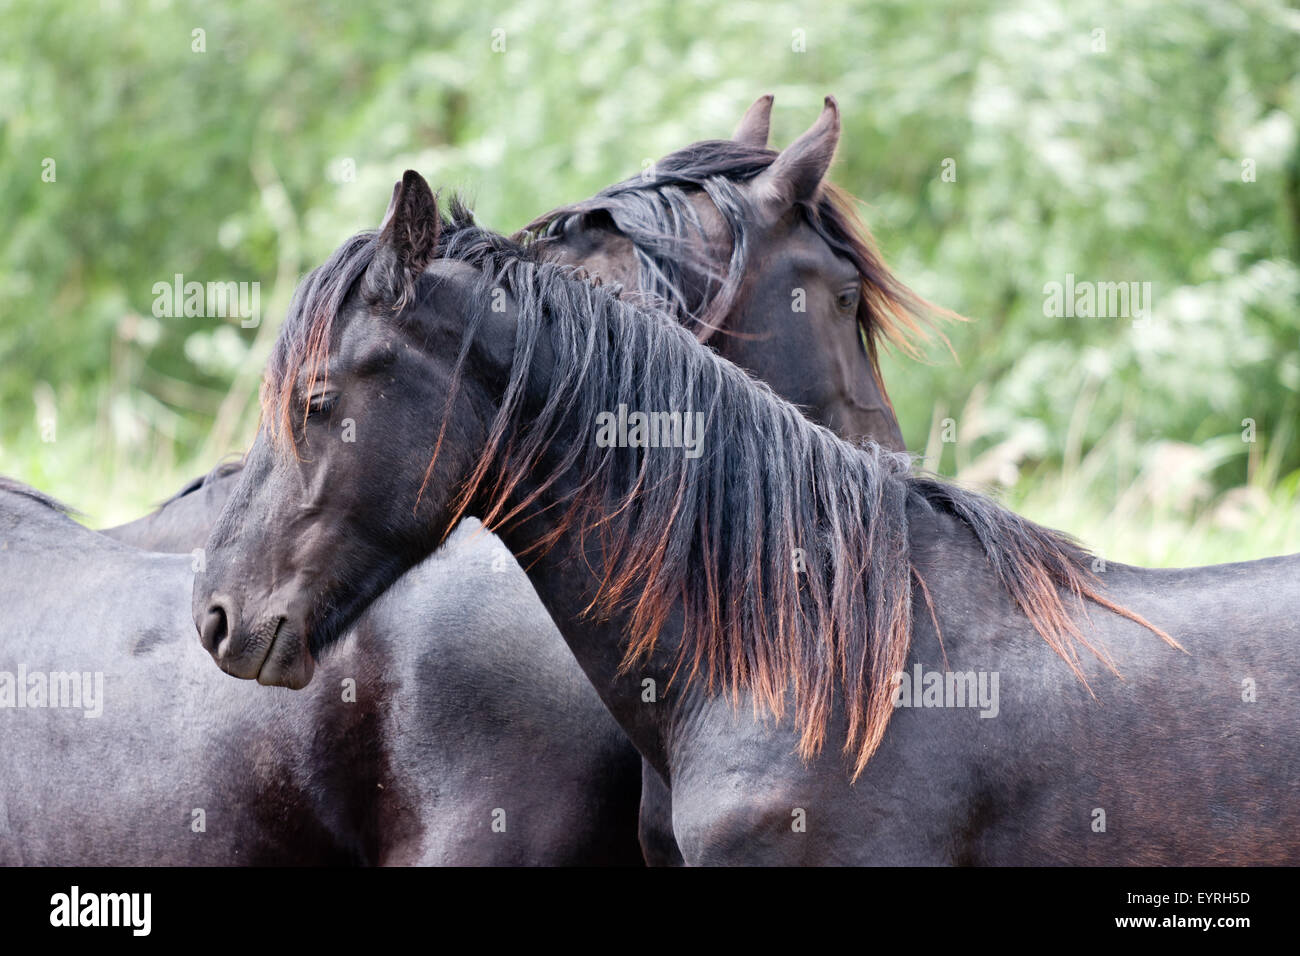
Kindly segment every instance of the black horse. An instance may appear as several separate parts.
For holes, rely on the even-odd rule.
[[[912,310],[932,309],[899,283],[885,267],[846,195],[810,175],[791,198],[809,207],[803,214],[755,216],[747,185],[777,157],[765,147],[771,97],[761,97],[747,113],[732,140],[697,143],[661,160],[655,178],[640,177],[609,188],[590,201],[543,216],[519,236],[542,258],[582,267],[582,271],[665,305],[688,328],[801,404],[813,419],[835,425],[845,437],[870,438],[901,449],[901,435],[880,378],[876,342],[883,338],[907,347],[918,328]],[[238,466],[224,466],[150,516],[106,533],[145,548],[186,551],[200,546],[235,480]],[[428,590],[414,573],[400,580],[394,590],[411,594],[415,612],[403,632],[416,633],[431,662],[444,652],[443,622],[460,617],[456,602],[476,584],[484,594],[497,595],[505,583],[520,582],[512,600],[522,603],[536,600],[523,578],[472,577],[457,595],[438,593],[436,613],[428,613]],[[680,859],[672,842],[666,791],[654,770],[646,771],[642,801],[642,841],[650,861],[662,864]],[[789,149],[786,159],[825,172],[838,137],[838,114],[832,100],[813,129]],[[501,567],[500,547],[490,535],[457,539],[468,567]],[[493,635],[492,648],[515,646],[522,661],[537,653],[531,644],[545,639],[562,649],[559,633],[548,622],[546,632],[518,642],[508,630]],[[444,663],[439,669],[442,687],[470,681],[482,696],[509,693],[506,687],[481,687],[481,668],[467,668],[461,678]],[[467,719],[462,714],[428,712],[427,730],[449,739]],[[588,781],[593,788],[613,793],[626,777],[615,768]],[[597,726],[606,713],[593,691],[587,706]],[[797,282],[803,291],[802,309],[795,311],[788,291]],[[498,766],[525,769],[498,752]],[[751,262],[765,262],[762,276],[752,275]],[[416,773],[424,769],[418,762],[398,762]],[[492,561],[474,560],[480,550]]]
[[[194,579],[191,557],[142,552],[84,528],[39,493],[0,477],[0,707],[8,727],[0,754],[0,864],[85,865],[206,864],[635,864],[642,861],[635,830],[641,764],[612,718],[589,707],[592,691],[563,646],[550,639],[553,626],[500,543],[494,572],[491,553],[466,548],[435,555],[412,571],[401,603],[384,599],[371,608],[307,695],[269,691],[220,676],[193,642],[186,608]],[[193,491],[170,508],[172,532],[201,511],[203,496]],[[406,630],[414,618],[437,630],[443,645],[433,654]],[[508,582],[491,602],[465,590],[486,574]],[[441,601],[459,600],[456,625],[439,618]],[[473,535],[471,521],[457,535]]]
[[[0,478],[0,691],[6,732],[0,755],[0,862],[8,864],[332,863],[362,854],[349,818],[373,785],[375,758],[363,748],[352,748],[355,776],[328,773],[339,761],[322,761],[323,750],[357,739],[374,717],[372,707],[334,707],[314,712],[324,724],[313,729],[303,698],[241,693],[227,681],[209,681],[204,655],[194,656],[186,634],[183,598],[193,585],[190,558],[143,553],[90,531],[68,518],[57,503],[9,479]]]
[[[589,202],[545,216],[522,236],[541,257],[583,266],[584,271],[657,297],[684,324],[759,375],[776,380],[818,420],[835,423],[850,437],[869,437],[902,447],[876,364],[876,340],[884,336],[905,343],[912,321],[903,307],[919,302],[884,267],[843,194],[811,179],[793,197],[811,207],[803,216],[753,217],[746,185],[777,157],[764,147],[771,97],[763,97],[748,112],[733,141],[701,142],[663,159],[658,177],[619,184]],[[358,838],[376,849],[362,858],[386,863],[401,858],[461,862],[586,860],[617,863],[618,857],[591,828],[565,827],[550,855],[522,852],[501,840],[481,846],[459,837],[488,815],[480,800],[507,802],[502,792],[530,790],[563,806],[627,807],[629,744],[620,753],[610,744],[610,719],[594,693],[564,701],[569,713],[585,713],[594,731],[586,738],[570,738],[560,725],[545,739],[591,752],[586,774],[554,785],[534,785],[536,769],[487,725],[506,711],[536,739],[547,723],[512,701],[514,673],[542,655],[552,676],[566,667],[581,685],[581,675],[522,575],[500,573],[514,568],[491,535],[459,535],[434,565],[459,567],[458,587],[449,589],[421,566],[400,580],[385,601],[387,615],[366,614],[356,628],[379,660],[392,661],[406,647],[421,648],[420,667],[397,666],[383,706],[419,713],[404,734],[387,725],[384,746],[396,775],[385,787],[432,794],[419,836],[420,855],[396,853],[381,832]],[[225,465],[187,487],[155,513],[105,533],[141,547],[184,552],[199,547],[238,475],[238,465]],[[653,771],[645,777],[642,841],[654,863],[675,860],[666,792]],[[787,160],[828,165],[839,129],[835,107],[829,104],[820,122],[787,152]],[[791,308],[786,287],[772,279],[801,281],[807,300],[802,313]],[[499,786],[478,795],[464,791],[479,776],[491,776]],[[496,702],[490,710],[463,711],[466,696]],[[442,761],[430,762],[426,738],[443,740]],[[753,261],[765,261],[767,288],[748,274]],[[485,600],[514,611],[490,617],[481,611]],[[445,689],[439,696],[420,693],[430,681]],[[463,739],[464,759],[457,760],[457,739]],[[846,312],[840,297],[858,304]],[[572,758],[557,769],[575,771]],[[405,624],[396,608],[410,608]],[[466,618],[469,628],[448,626]]]
[[[1085,550],[981,497],[912,473],[904,456],[842,442],[700,344],[675,321],[638,311],[466,222],[442,222],[427,183],[408,171],[381,233],[350,242],[304,286],[267,366],[263,427],[209,543],[192,604],[202,643],[227,673],[268,684],[305,687],[321,654],[400,573],[432,552],[463,514],[478,515],[518,556],[586,674],[637,748],[671,784],[674,833],[687,862],[1000,863],[1264,862],[1300,860],[1295,648],[1300,631],[1300,556],[1175,572],[1110,565],[1098,576]],[[698,457],[671,442],[599,440],[617,408],[703,417],[705,443]],[[755,195],[781,200],[779,161],[755,178]],[[356,441],[339,440],[347,418]]]
[[[891,273],[854,210],[855,199],[824,179],[839,140],[839,108],[829,96],[818,121],[779,156],[781,174],[760,178],[779,157],[766,147],[772,96],[763,96],[751,106],[731,139],[699,142],[660,159],[652,172],[612,186],[588,200],[555,210],[532,223],[518,236],[544,259],[573,265],[636,293],[636,300],[665,310],[729,360],[755,375],[817,422],[850,440],[869,438],[895,451],[904,449],[903,438],[879,371],[878,348],[882,340],[915,357],[931,319],[958,317],[922,299]],[[761,193],[775,185],[781,191],[770,197]]]

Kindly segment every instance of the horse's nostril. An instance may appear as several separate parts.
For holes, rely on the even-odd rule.
[[[225,608],[222,604],[214,602],[209,607],[204,619],[200,635],[203,646],[215,657],[220,657],[224,654],[229,633],[228,616]]]

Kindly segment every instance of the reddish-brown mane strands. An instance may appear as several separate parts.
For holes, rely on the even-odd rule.
[[[1177,648],[1171,637],[1108,600],[1085,565],[1088,554],[1061,534],[1030,523],[982,496],[911,474],[911,460],[875,446],[853,447],[807,421],[797,410],[697,343],[693,334],[662,313],[648,313],[578,280],[564,267],[537,261],[527,248],[478,228],[464,210],[454,207],[439,254],[480,269],[478,298],[504,288],[516,303],[518,319],[513,367],[483,451],[461,486],[447,530],[473,506],[486,527],[499,532],[526,518],[565,479],[577,490],[550,506],[558,510],[547,530],[523,552],[544,551],[569,534],[594,541],[605,567],[589,612],[600,615],[627,614],[625,670],[652,653],[679,603],[685,617],[674,670],[736,699],[751,692],[755,708],[783,718],[791,691],[800,755],[808,760],[821,750],[838,693],[848,718],[845,746],[856,779],[879,746],[892,713],[892,676],[904,667],[912,641],[912,567],[908,510],[931,509],[953,515],[976,536],[999,582],[1039,634],[1082,681],[1080,646],[1114,669],[1108,655],[1079,629],[1064,597],[1092,602],[1140,623]],[[296,370],[323,364],[330,320],[373,254],[373,239],[363,235],[351,241],[311,278],[269,367],[271,387],[284,415]],[[700,458],[598,446],[591,436],[574,437],[574,422],[593,431],[598,414],[620,407],[703,412],[708,448]],[[918,330],[924,304],[894,279],[859,233],[833,208],[820,210],[824,225],[852,249],[877,317],[886,312],[903,342]],[[525,388],[542,342],[556,362],[539,407],[524,408]],[[449,394],[456,395],[476,323],[466,331]],[[795,547],[808,549],[808,572],[795,574],[787,557]],[[446,415],[424,481],[435,473]],[[625,356],[635,356],[638,375],[626,375]]]

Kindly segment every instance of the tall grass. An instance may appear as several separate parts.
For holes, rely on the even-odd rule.
[[[959,417],[958,442],[944,442],[944,409],[936,408],[922,465],[968,487],[990,493],[1023,516],[1070,533],[1106,560],[1151,567],[1178,567],[1242,561],[1300,551],[1300,470],[1279,476],[1277,466],[1289,434],[1248,442],[1239,435],[1220,436],[1198,444],[1167,440],[1136,442],[1134,422],[1122,420],[1106,430],[1101,440],[1083,453],[1078,435],[1089,404],[1087,395],[1079,398],[1063,458],[1038,460],[1034,457],[1040,423],[1020,422],[997,441],[983,442],[982,390],[977,389]]]

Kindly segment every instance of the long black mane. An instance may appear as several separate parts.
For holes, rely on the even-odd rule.
[[[562,534],[596,535],[608,568],[591,607],[631,612],[626,667],[653,650],[669,614],[680,601],[686,616],[678,667],[734,694],[743,689],[779,717],[791,689],[805,756],[821,747],[835,694],[843,693],[850,724],[845,745],[859,773],[879,743],[892,709],[892,676],[904,667],[911,642],[913,569],[907,525],[916,509],[939,510],[958,518],[979,541],[999,583],[1081,679],[1080,647],[1112,662],[1081,633],[1062,595],[1079,604],[1086,599],[1133,617],[1107,600],[1087,565],[1091,555],[1065,536],[1027,521],[983,496],[911,472],[909,458],[868,443],[856,447],[813,425],[765,386],[693,342],[688,331],[662,314],[650,315],[519,251],[515,245],[452,215],[441,254],[480,269],[482,302],[492,288],[506,288],[518,302],[520,319],[512,375],[480,464],[466,483],[460,506],[487,501],[482,517],[487,527],[499,527],[523,515],[547,490],[566,478],[580,488],[539,548],[550,547]],[[695,461],[676,451],[602,449],[592,438],[597,414],[620,407],[705,413],[706,451]],[[541,407],[524,404],[530,370],[543,342],[556,362]]]
[[[635,248],[639,269],[639,291],[656,296],[662,307],[704,340],[726,324],[748,266],[757,217],[742,186],[767,169],[779,154],[772,150],[731,140],[701,141],[667,155],[642,174],[607,187],[589,199],[553,210],[530,223],[516,237],[545,247],[586,216],[605,214]],[[874,371],[879,379],[878,346],[883,340],[916,355],[918,341],[928,338],[927,328],[932,318],[957,318],[953,313],[929,303],[902,283],[885,264],[867,227],[856,214],[854,197],[829,183],[824,183],[815,201],[799,203],[806,220],[831,248],[854,263],[861,277],[863,293],[857,318]],[[702,253],[707,241],[690,195],[691,191],[702,191],[712,202],[730,233],[731,251],[726,271],[719,274],[710,257]]]
[[[1104,648],[1093,647],[1074,621],[1085,599],[1138,621],[1174,645],[1170,637],[1107,599],[1087,565],[1091,555],[1065,536],[1023,519],[985,497],[912,472],[908,456],[887,452],[874,443],[855,446],[816,426],[764,385],[700,345],[686,328],[667,314],[647,311],[540,258],[535,247],[482,229],[455,200],[439,234],[439,256],[476,267],[483,310],[466,325],[453,390],[494,290],[504,288],[517,303],[518,324],[512,370],[485,448],[454,506],[450,527],[472,506],[488,528],[500,530],[520,519],[552,489],[567,492],[548,534],[531,546],[544,551],[568,533],[596,539],[606,569],[589,611],[629,615],[625,668],[652,652],[670,615],[679,605],[685,616],[676,672],[733,696],[748,690],[757,706],[781,717],[791,692],[803,756],[819,751],[838,695],[850,720],[844,746],[858,775],[879,745],[892,711],[893,676],[905,667],[912,636],[913,585],[909,517],[919,509],[948,513],[972,531],[1001,586],[1050,645],[1082,680],[1081,648],[1114,668]],[[300,287],[270,360],[264,396],[267,420],[288,420],[298,369],[324,367],[333,322],[352,286],[375,256],[376,235],[366,232],[350,239]],[[594,439],[597,415],[620,408],[705,415],[703,455],[690,459],[679,450],[602,448]],[[552,355],[546,394],[539,400],[527,390],[539,354]],[[410,321],[435,304],[437,283],[424,279],[413,292]],[[425,478],[432,481],[446,427],[442,430]]]
[[[609,186],[588,200],[555,209],[530,223],[511,238],[489,233],[476,239],[524,261],[542,261],[548,249],[571,225],[594,213],[606,214],[633,246],[638,263],[638,289],[629,291],[634,302],[667,312],[703,341],[721,327],[734,307],[746,271],[758,219],[742,186],[773,164],[778,152],[731,140],[699,141],[664,157],[646,173]],[[959,319],[955,313],[932,304],[907,287],[886,265],[868,228],[858,215],[854,197],[826,181],[813,202],[800,202],[804,217],[833,250],[849,259],[858,270],[862,288],[857,319],[870,368],[882,397],[889,402],[879,365],[879,346],[886,342],[916,357],[934,319]],[[313,303],[312,312],[331,318],[374,255],[375,231],[364,231],[351,237],[298,287],[288,314],[301,314],[305,302]],[[689,192],[702,191],[712,202],[731,235],[731,250],[725,273],[718,273]],[[329,319],[317,324],[286,325],[281,334],[285,354],[324,355],[328,345]],[[453,199],[452,223],[473,224],[467,208]],[[267,380],[285,381],[273,354]],[[288,394],[271,398],[270,403],[287,407]],[[313,337],[299,342],[285,341],[294,335]]]

